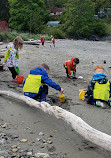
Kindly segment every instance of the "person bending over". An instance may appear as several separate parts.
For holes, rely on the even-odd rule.
[[[71,60],[66,61],[63,65],[66,70],[67,78],[70,78],[77,79],[76,74],[76,65],[79,64],[79,58],[71,58]]]
[[[43,101],[47,102],[46,101],[46,96],[48,93],[48,86],[49,86],[59,91],[59,92],[63,92],[63,89],[59,86],[61,85],[59,85],[53,81],[48,76],[49,70],[50,70],[48,65],[44,63],[42,64],[36,68],[31,70],[30,69],[30,74],[29,74],[27,79],[25,81],[24,79],[23,85],[23,89],[24,95],[37,100],[40,98],[41,103]]]

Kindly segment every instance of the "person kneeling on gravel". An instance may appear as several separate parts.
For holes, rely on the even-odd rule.
[[[110,82],[104,73],[104,67],[100,65],[97,65],[94,70],[94,73],[93,78],[89,84],[87,90],[86,94],[85,92],[84,100],[85,98],[88,100],[86,100],[88,104],[95,105],[100,107],[105,108],[105,107],[108,103],[110,106],[110,102],[109,99],[111,95],[111,86]]]
[[[77,79],[76,74],[76,65],[79,64],[79,59],[77,58],[71,58],[71,60],[66,61],[63,65],[66,70],[67,78]]]
[[[48,77],[49,70],[50,70],[48,66],[49,65],[47,65],[44,63],[42,64],[38,67],[34,69],[30,70],[30,74],[29,74],[27,79],[25,81],[24,79],[23,85],[23,89],[24,95],[37,100],[40,98],[41,103],[43,101],[47,102],[46,101],[46,96],[48,93],[48,86],[50,86],[55,89],[61,92],[60,93],[64,92],[63,91],[63,88],[59,87],[61,86],[57,84]]]

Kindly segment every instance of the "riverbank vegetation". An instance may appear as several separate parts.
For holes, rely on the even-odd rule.
[[[40,40],[40,39],[42,35],[40,34],[34,34],[19,32],[14,31],[11,31],[7,32],[0,32],[0,41],[6,42],[10,42],[13,41],[16,36],[21,36],[22,37],[24,41],[33,40]],[[45,34],[45,39],[47,40],[51,40],[51,37],[47,34]]]

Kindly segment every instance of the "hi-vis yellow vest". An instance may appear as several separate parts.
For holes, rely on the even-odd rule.
[[[108,101],[110,96],[110,92],[109,94],[110,89],[110,85],[109,81],[105,84],[99,84],[97,81],[95,84],[93,94],[93,98],[96,99],[100,99],[106,101]]]
[[[39,89],[42,84],[41,83],[41,76],[43,75],[35,75],[29,74],[27,79],[26,80],[23,88],[23,92],[37,93],[39,92]]]

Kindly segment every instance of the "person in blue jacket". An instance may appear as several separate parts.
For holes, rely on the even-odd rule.
[[[37,100],[39,97],[41,102],[43,101],[46,101],[46,96],[48,93],[48,86],[49,86],[61,92],[60,93],[64,92],[63,91],[63,88],[59,87],[61,86],[57,84],[48,77],[48,74],[50,70],[48,65],[44,63],[42,64],[38,67],[34,69],[30,70],[30,74],[29,74],[27,79],[25,81],[24,79],[23,85],[23,89],[24,95]]]
[[[111,84],[106,75],[105,76],[105,71],[103,66],[99,65],[98,65],[94,68],[94,72],[93,77],[88,86],[87,91],[85,94],[84,99],[86,99],[87,103],[89,104],[98,106],[104,108],[106,104],[110,105],[111,103],[109,99],[111,96]]]

